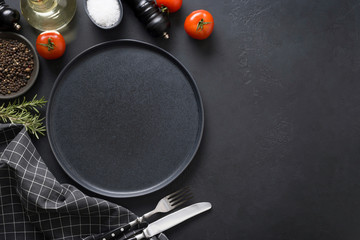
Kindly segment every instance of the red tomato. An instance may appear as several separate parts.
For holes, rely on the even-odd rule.
[[[156,0],[156,5],[162,9],[162,11],[167,11],[167,10],[171,13],[178,11],[181,8],[182,4],[182,0]]]
[[[55,31],[48,31],[41,33],[38,37],[36,41],[36,48],[40,56],[44,58],[49,60],[56,59],[60,57],[64,54],[66,47],[65,41],[63,37],[59,32]]]
[[[195,39],[202,40],[208,38],[211,34],[213,30],[214,26],[214,20],[212,16],[208,11],[204,10],[198,10],[193,12],[185,19],[184,28],[188,35]]]

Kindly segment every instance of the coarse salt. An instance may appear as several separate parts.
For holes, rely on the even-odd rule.
[[[119,20],[120,16],[120,8],[118,0],[87,0],[87,7],[90,17],[99,25],[105,27],[110,27],[116,23]]]

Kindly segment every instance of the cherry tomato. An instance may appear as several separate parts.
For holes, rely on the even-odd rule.
[[[55,31],[47,31],[42,33],[37,37],[36,44],[36,48],[40,56],[44,58],[49,60],[56,59],[60,57],[64,54],[66,47],[65,41],[63,37],[59,32]]]
[[[184,28],[187,34],[193,38],[200,40],[202,40],[208,38],[211,34],[213,30],[214,26],[214,20],[212,16],[208,11],[204,10],[197,10],[188,15],[186,19],[185,18]]]
[[[168,12],[173,13],[177,11],[181,8],[182,4],[182,0],[156,0],[156,2],[157,6],[161,8],[163,12],[164,11],[170,11]]]

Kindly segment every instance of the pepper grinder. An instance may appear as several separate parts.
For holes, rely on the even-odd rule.
[[[157,6],[153,0],[126,0],[130,5],[139,19],[146,27],[150,34],[156,37],[162,37],[168,40],[169,36],[168,32],[170,27],[170,21],[168,17],[167,13],[162,12],[158,6]]]
[[[5,2],[4,0],[0,0],[0,30],[12,30],[12,29],[16,30],[20,30],[21,27],[19,23],[20,17],[20,16],[19,12],[15,9],[10,8]]]

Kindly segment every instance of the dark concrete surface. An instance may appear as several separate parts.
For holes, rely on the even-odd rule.
[[[95,44],[114,39],[136,39],[154,44],[168,51],[181,61],[194,77],[202,95],[205,111],[205,126],[203,139],[199,151],[188,168],[173,182],[163,189],[142,197],[123,199],[106,198],[141,214],[153,208],[161,197],[185,185],[190,185],[194,193],[193,202],[208,201],[214,205],[212,210],[166,232],[171,240],[203,239],[246,240],[347,240],[360,239],[360,77],[360,1],[352,0],[227,0],[223,1],[207,0],[184,1],[180,11],[171,15],[172,26],[169,40],[155,39],[150,36],[125,2],[123,22],[115,29],[106,31],[98,28],[86,17],[82,1],[78,1],[77,13],[68,31],[64,32],[67,43],[66,53],[61,59],[53,61],[40,60],[41,66],[38,81],[26,95],[31,98],[35,94],[48,98],[55,79],[63,67],[76,55]],[[207,40],[199,41],[189,38],[183,29],[183,22],[190,11],[204,8],[213,14],[215,26],[212,36]],[[74,184],[89,195],[101,197],[86,190],[71,180],[60,167],[52,153],[47,138],[43,137],[34,142],[47,165],[60,182]],[[34,43],[39,32],[35,31],[22,19],[22,34]],[[7,0],[8,5],[19,8],[19,1]]]

